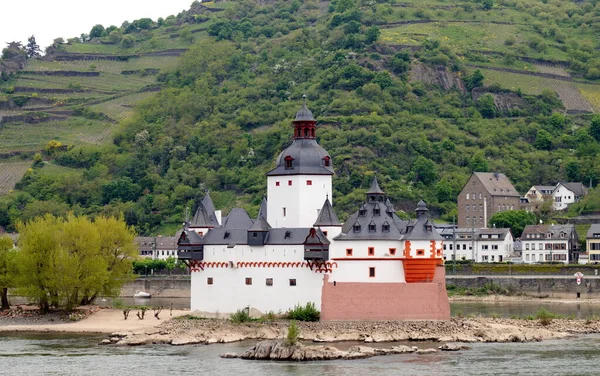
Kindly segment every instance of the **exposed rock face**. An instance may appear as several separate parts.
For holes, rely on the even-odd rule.
[[[359,359],[392,354],[401,354],[421,351],[423,354],[438,351],[434,349],[416,350],[407,346],[396,346],[389,349],[382,349],[365,346],[355,346],[351,347],[346,351],[340,350],[336,347],[319,345],[311,346],[305,346],[301,344],[288,345],[282,340],[266,340],[260,342],[239,356],[242,359],[265,360],[304,361],[330,360],[339,359]],[[227,353],[220,356],[223,358],[233,358],[238,356],[235,354]]]
[[[536,320],[528,320],[481,318],[455,318],[449,321],[385,321],[363,322],[317,322],[313,323],[297,322],[300,331],[299,340],[326,343],[346,341],[355,341],[368,343],[411,341],[458,342],[468,343],[475,342],[513,342],[536,341],[547,339],[565,338],[573,333],[600,333],[600,321],[587,322],[583,320],[554,319],[547,327],[542,325]],[[228,321],[219,319],[190,320],[186,319],[165,321],[158,329],[141,333],[118,332],[108,336],[110,342],[123,345],[168,344],[173,345],[227,343],[251,339],[262,340],[280,339],[286,337],[289,321],[277,321],[266,323],[255,322],[242,324],[233,324]],[[279,349],[275,353],[287,354],[288,349]]]
[[[457,75],[449,71],[445,66],[432,67],[421,64],[414,64],[410,73],[410,81],[412,82],[421,81],[426,84],[435,85],[439,85],[445,90],[457,89],[461,92],[466,92],[463,83]]]

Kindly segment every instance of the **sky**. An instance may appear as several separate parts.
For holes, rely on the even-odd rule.
[[[94,25],[101,24],[106,27],[112,25],[120,26],[124,20],[131,21],[142,18],[150,18],[156,21],[160,17],[165,18],[170,15],[175,15],[189,8],[193,0],[108,0],[92,1],[70,0],[1,0],[0,10],[2,17],[0,24],[0,49],[4,48],[7,42],[14,41],[20,41],[26,44],[27,40],[31,35],[35,35],[38,44],[42,50],[51,44],[54,39],[59,37],[68,38],[79,36],[83,33],[88,33]]]

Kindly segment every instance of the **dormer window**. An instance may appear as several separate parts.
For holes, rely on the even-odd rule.
[[[368,231],[371,232],[376,232],[376,225],[372,220],[371,222],[368,226]]]
[[[329,156],[325,156],[322,160],[323,160],[323,166],[328,167],[329,167],[331,162],[330,163],[331,158]]]
[[[366,208],[364,208],[364,206],[360,208],[359,211],[359,216],[365,216],[366,214]]]
[[[353,230],[356,234],[357,233],[361,231],[361,225],[359,223],[355,223],[353,226]]]
[[[552,236],[552,234],[551,233],[547,233],[547,238],[551,238]]]
[[[290,239],[291,235],[291,231],[286,231],[284,237],[286,239]]]
[[[285,162],[285,169],[293,169],[293,162],[294,158],[290,156],[287,156],[284,158]]]
[[[376,207],[375,209],[374,207],[373,214],[377,216],[378,216],[382,213],[381,212],[380,208]]]
[[[389,223],[385,222],[386,223],[383,223],[382,227],[382,231],[384,232],[388,232],[390,231],[390,227]]]
[[[226,231],[224,234],[224,239],[228,239],[230,236],[230,232]]]
[[[432,230],[432,226],[430,225],[425,225],[425,230],[429,232],[433,231]]]

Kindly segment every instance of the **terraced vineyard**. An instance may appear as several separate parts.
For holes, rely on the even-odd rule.
[[[8,193],[23,176],[31,165],[31,161],[21,161],[17,162],[11,161],[5,162],[0,162],[0,195]]]

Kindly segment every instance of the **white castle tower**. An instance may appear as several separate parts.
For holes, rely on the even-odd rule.
[[[278,228],[308,228],[313,226],[326,199],[332,197],[332,175],[334,174],[331,157],[316,141],[316,121],[304,102],[293,121],[294,129],[294,139],[291,145],[280,154],[276,163],[276,167],[267,173],[267,217],[271,226]]]

